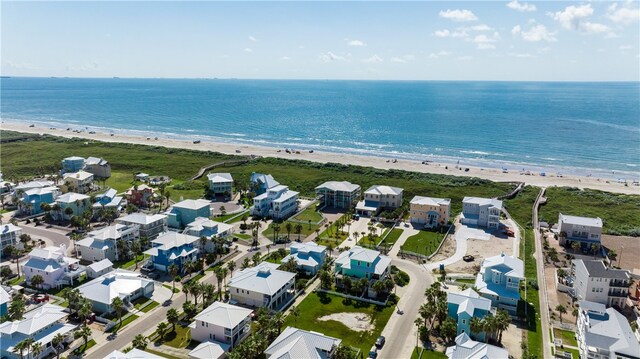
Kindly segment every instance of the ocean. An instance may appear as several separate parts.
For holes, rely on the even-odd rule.
[[[0,83],[0,112],[3,121],[152,136],[241,143],[281,148],[309,149],[402,159],[431,160],[477,166],[567,173],[632,179],[640,177],[640,84],[636,82],[613,83],[368,81],[171,79],[1,78]]]

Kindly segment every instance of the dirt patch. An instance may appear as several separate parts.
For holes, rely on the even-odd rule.
[[[618,255],[617,259],[613,264],[616,266],[633,271],[640,272],[640,261],[636,260],[640,257],[640,239],[639,237],[602,235],[602,243],[605,248],[615,250]]]
[[[503,238],[492,236],[489,241],[480,239],[467,239],[467,254],[474,256],[474,261],[468,262],[461,260],[445,267],[448,273],[453,273],[476,274],[479,270],[480,265],[485,258],[498,255],[502,252],[509,255],[512,253],[513,247],[513,238]],[[455,242],[447,240],[452,243],[451,248],[448,252],[443,249],[432,261],[439,261],[451,256],[455,253]]]
[[[363,313],[333,313],[335,314],[328,315],[318,318],[319,321],[327,321],[332,320],[340,322],[352,330],[360,332],[365,331],[369,331],[374,329],[371,316],[367,314]]]

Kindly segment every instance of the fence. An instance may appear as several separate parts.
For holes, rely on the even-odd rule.
[[[317,292],[324,293],[335,295],[346,298],[359,301],[368,303],[376,305],[386,306],[388,301],[382,302],[370,299],[354,296],[347,294],[324,289],[320,288],[318,288],[313,291]]]

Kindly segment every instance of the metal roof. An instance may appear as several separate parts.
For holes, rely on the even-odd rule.
[[[327,357],[319,351],[329,352],[340,345],[341,339],[330,337],[318,332],[308,331],[292,327],[287,327],[271,344],[264,352],[271,359],[293,359],[297,358],[314,359],[324,359]]]
[[[629,279],[630,277],[628,270],[615,269],[607,267],[602,260],[586,260],[578,259],[572,261],[575,266],[582,266],[587,272],[589,277],[601,278],[616,279]]]
[[[207,176],[209,182],[218,183],[233,183],[233,179],[230,173],[209,173]]]
[[[223,343],[212,341],[207,341],[201,343],[188,353],[189,358],[202,359],[216,359],[224,357],[226,351],[230,349],[230,345]]]
[[[566,215],[559,213],[559,223],[564,223],[576,225],[580,225],[594,227],[602,227],[603,225],[602,219],[598,217],[595,218],[585,217]]]
[[[77,288],[83,296],[92,301],[110,305],[113,299],[117,297],[123,298],[146,286],[154,281],[141,277],[140,273],[130,271],[121,269],[116,269],[108,273],[94,279],[89,282],[82,285]]]
[[[449,359],[488,359],[509,358],[509,354],[506,349],[484,343],[471,340],[469,336],[464,332],[456,337],[455,341],[456,345],[447,348],[446,355]]]
[[[229,287],[242,289],[265,294],[272,295],[285,286],[290,281],[295,278],[296,274],[276,269],[279,265],[266,262],[261,262],[258,266],[245,269],[235,273],[229,281],[228,283]]]
[[[411,199],[410,204],[425,205],[439,206],[442,205],[450,205],[450,199],[436,198],[430,197],[414,196],[412,200]]]
[[[487,198],[475,197],[464,197],[463,199],[463,203],[467,203],[474,204],[481,206],[492,206],[501,209],[503,204],[501,200],[491,198],[491,199]]]
[[[320,185],[315,188],[316,190],[324,188],[328,189],[332,191],[352,192],[360,189],[360,186],[356,184],[353,184],[347,181],[327,181]]]
[[[398,195],[402,194],[403,190],[402,188],[394,187],[383,185],[374,185],[365,191],[365,193],[373,194],[388,195]]]
[[[232,329],[250,317],[252,310],[229,304],[216,301],[196,316],[193,320],[201,321],[224,328]]]

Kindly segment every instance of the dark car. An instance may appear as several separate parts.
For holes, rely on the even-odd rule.
[[[384,336],[379,336],[376,341],[375,344],[376,347],[381,348],[384,346],[386,339]]]

